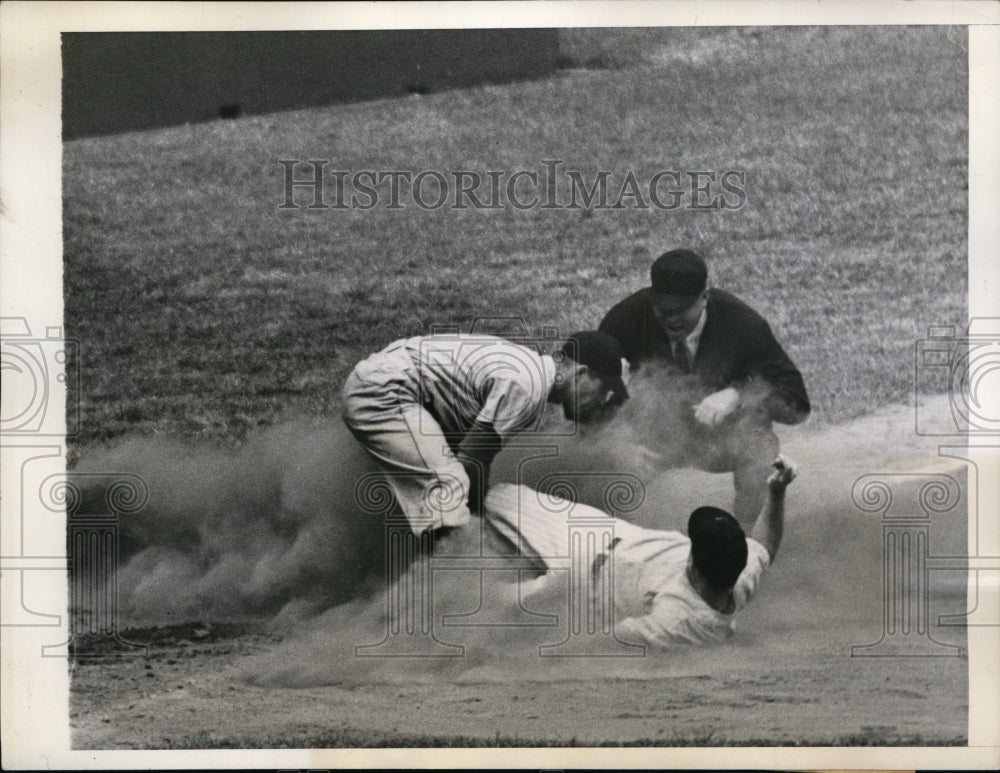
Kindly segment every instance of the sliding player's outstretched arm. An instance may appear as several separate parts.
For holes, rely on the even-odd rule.
[[[785,490],[796,476],[797,472],[795,463],[779,454],[772,466],[774,468],[767,480],[768,493],[765,503],[751,532],[750,537],[762,545],[767,550],[771,563],[775,557],[783,536],[785,500]]]

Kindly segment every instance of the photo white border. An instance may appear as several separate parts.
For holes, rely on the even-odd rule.
[[[970,70],[969,253],[970,316],[1000,316],[1000,196],[1000,147],[1000,3],[986,2],[829,0],[825,2],[712,0],[649,2],[570,2],[366,3],[86,3],[5,2],[0,7],[0,281],[0,315],[26,318],[34,331],[62,320],[60,79],[60,32],[99,31],[541,27],[702,26],[857,24],[969,25]],[[0,631],[3,768],[142,768],[269,767],[282,768],[387,767],[635,767],[843,769],[856,768],[996,768],[1000,760],[1000,628],[970,628],[969,748],[926,748],[564,748],[522,749],[81,751],[69,749],[66,660],[39,657],[40,648],[66,633],[65,629],[4,627]],[[0,544],[10,545],[12,512],[19,500],[17,470],[3,469]],[[975,452],[988,491],[994,491],[1000,465],[996,447]],[[64,554],[64,533],[55,528],[43,537],[56,554]],[[50,588],[55,608],[65,608],[66,591],[63,577]],[[981,603],[1000,603],[998,587],[979,588]],[[20,602],[5,583],[0,610]],[[979,512],[979,519],[1000,523],[1000,512]],[[999,556],[1000,544],[978,545]]]

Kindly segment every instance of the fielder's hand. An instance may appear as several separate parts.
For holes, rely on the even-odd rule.
[[[740,394],[735,388],[729,387],[707,396],[699,404],[694,407],[695,417],[698,421],[710,427],[717,425],[736,410],[740,402]]]
[[[794,480],[797,474],[797,466],[795,462],[779,454],[771,466],[775,469],[769,476],[767,480],[767,484],[773,492],[778,493],[783,492],[788,485]]]

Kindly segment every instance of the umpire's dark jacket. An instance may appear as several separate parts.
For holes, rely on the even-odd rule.
[[[765,319],[738,298],[722,290],[711,288],[708,292],[706,321],[691,368],[693,373],[699,376],[707,394],[731,386],[739,387],[752,379],[763,379],[771,388],[765,404],[771,420],[789,424],[799,423],[807,417],[811,408],[802,376],[776,339]],[[613,307],[600,324],[599,330],[612,336],[619,341],[630,364],[636,368],[643,362],[657,359],[674,362],[670,340],[655,319],[651,299],[651,289],[647,288],[635,293]]]

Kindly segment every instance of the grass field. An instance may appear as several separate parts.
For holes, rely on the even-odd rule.
[[[445,323],[466,327],[477,317],[520,316],[532,332],[553,324],[562,332],[594,326],[613,302],[646,283],[649,262],[668,247],[693,246],[708,256],[714,283],[744,297],[767,317],[806,377],[818,422],[838,422],[912,397],[913,346],[931,324],[961,324],[966,316],[967,145],[965,32],[942,28],[832,28],[575,31],[563,35],[563,70],[544,80],[353,104],[70,142],[64,146],[65,319],[68,336],[80,341],[82,427],[75,451],[133,432],[240,442],[248,431],[288,415],[335,416],[340,383],[356,361],[393,339]],[[746,172],[746,203],[740,210],[455,209],[285,210],[281,159],[330,159],[329,170],[537,170],[549,158],[590,175],[604,168],[619,182],[630,170],[644,180],[660,169]]]

